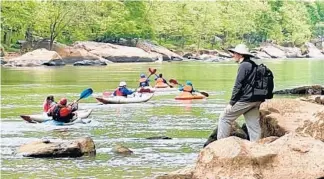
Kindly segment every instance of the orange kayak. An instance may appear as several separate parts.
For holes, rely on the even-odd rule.
[[[159,83],[154,86],[156,88],[168,88],[169,86],[165,83]]]
[[[189,100],[198,99],[202,99],[206,97],[200,94],[192,94],[188,92],[182,92],[180,95],[175,97],[176,100]]]

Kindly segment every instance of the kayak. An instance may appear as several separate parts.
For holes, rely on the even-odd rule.
[[[20,117],[24,120],[30,123],[41,123],[45,122],[52,121],[59,123],[59,122],[52,120],[52,117],[47,115],[45,112],[44,114],[28,115],[21,115]],[[92,111],[92,109],[88,110],[79,110],[74,112],[77,114],[72,120],[73,121],[77,120],[78,119],[85,119],[89,117]]]
[[[142,93],[138,93],[134,96],[131,95],[126,98],[127,97],[119,96],[101,97],[97,97],[96,100],[104,104],[120,104],[137,103],[146,102],[150,100],[153,96],[155,94],[151,93],[141,94]]]
[[[159,88],[147,87],[143,87],[145,88],[141,88],[136,91],[142,93],[147,93],[162,92],[169,92],[178,91],[178,88],[172,88],[168,87],[164,88]]]
[[[157,84],[153,87],[156,88],[168,88],[170,86],[165,83],[162,84]]]
[[[199,94],[193,94],[186,92],[182,92],[180,95],[175,97],[176,100],[188,100],[199,99],[203,99],[206,97],[202,95],[198,93]]]
[[[137,88],[137,92],[144,93],[154,93],[156,91],[155,88],[153,88],[149,86],[145,87],[142,87],[138,89]]]
[[[73,119],[72,120],[72,121],[68,123],[61,122],[53,120],[49,120],[44,122],[43,123],[51,125],[61,126],[65,126],[72,125],[78,123],[86,124],[91,122],[91,121],[90,119],[86,120],[85,120],[81,118],[75,118]]]

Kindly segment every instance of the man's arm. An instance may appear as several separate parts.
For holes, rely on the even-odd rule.
[[[234,85],[230,102],[230,105],[234,106],[233,105],[239,100],[241,93],[240,95],[243,86],[243,82],[246,78],[248,74],[249,69],[251,68],[251,64],[243,62],[243,63],[240,64],[237,75],[236,80]]]

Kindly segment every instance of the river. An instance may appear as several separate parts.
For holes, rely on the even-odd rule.
[[[168,62],[161,64],[150,63],[126,64],[110,64],[104,67],[75,67],[71,66],[61,67],[13,68],[1,68],[1,178],[102,178],[140,178],[149,177],[161,173],[175,170],[184,166],[194,163],[199,151],[209,134],[216,125],[218,116],[229,100],[237,69],[237,64],[231,63]],[[92,108],[93,112],[90,118],[92,122],[88,124],[79,124],[67,127],[25,123],[18,115],[40,113],[42,109],[42,103],[47,95],[52,94],[58,101],[62,96],[72,100],[78,99],[80,92],[86,88],[91,87],[95,91],[95,95],[100,95],[104,91],[112,91],[117,87],[120,80],[125,80],[130,88],[136,88],[140,73],[148,73],[148,67],[157,68],[157,73],[163,73],[166,79],[174,78],[183,83],[188,79],[192,81],[196,89],[207,91],[211,96],[206,100],[188,101],[184,102],[173,100],[177,93],[157,93],[149,102],[140,104],[106,105],[99,105],[93,97],[81,100],[79,108],[84,109]],[[93,138],[96,145],[97,153],[96,157],[90,157],[54,159],[41,159],[23,158],[15,154],[15,150],[22,144],[42,138],[58,140],[68,140],[88,136]],[[263,62],[273,71],[275,77],[275,88],[280,89],[302,85],[313,84],[324,84],[324,61],[318,60],[271,60]],[[125,145],[134,151],[133,155],[127,157],[116,155],[110,151],[116,143]],[[163,135],[173,138],[172,140],[148,140],[144,138]]]

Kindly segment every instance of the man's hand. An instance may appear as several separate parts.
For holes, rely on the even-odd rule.
[[[228,104],[225,109],[226,112],[229,112],[231,110],[232,106],[233,105]]]

